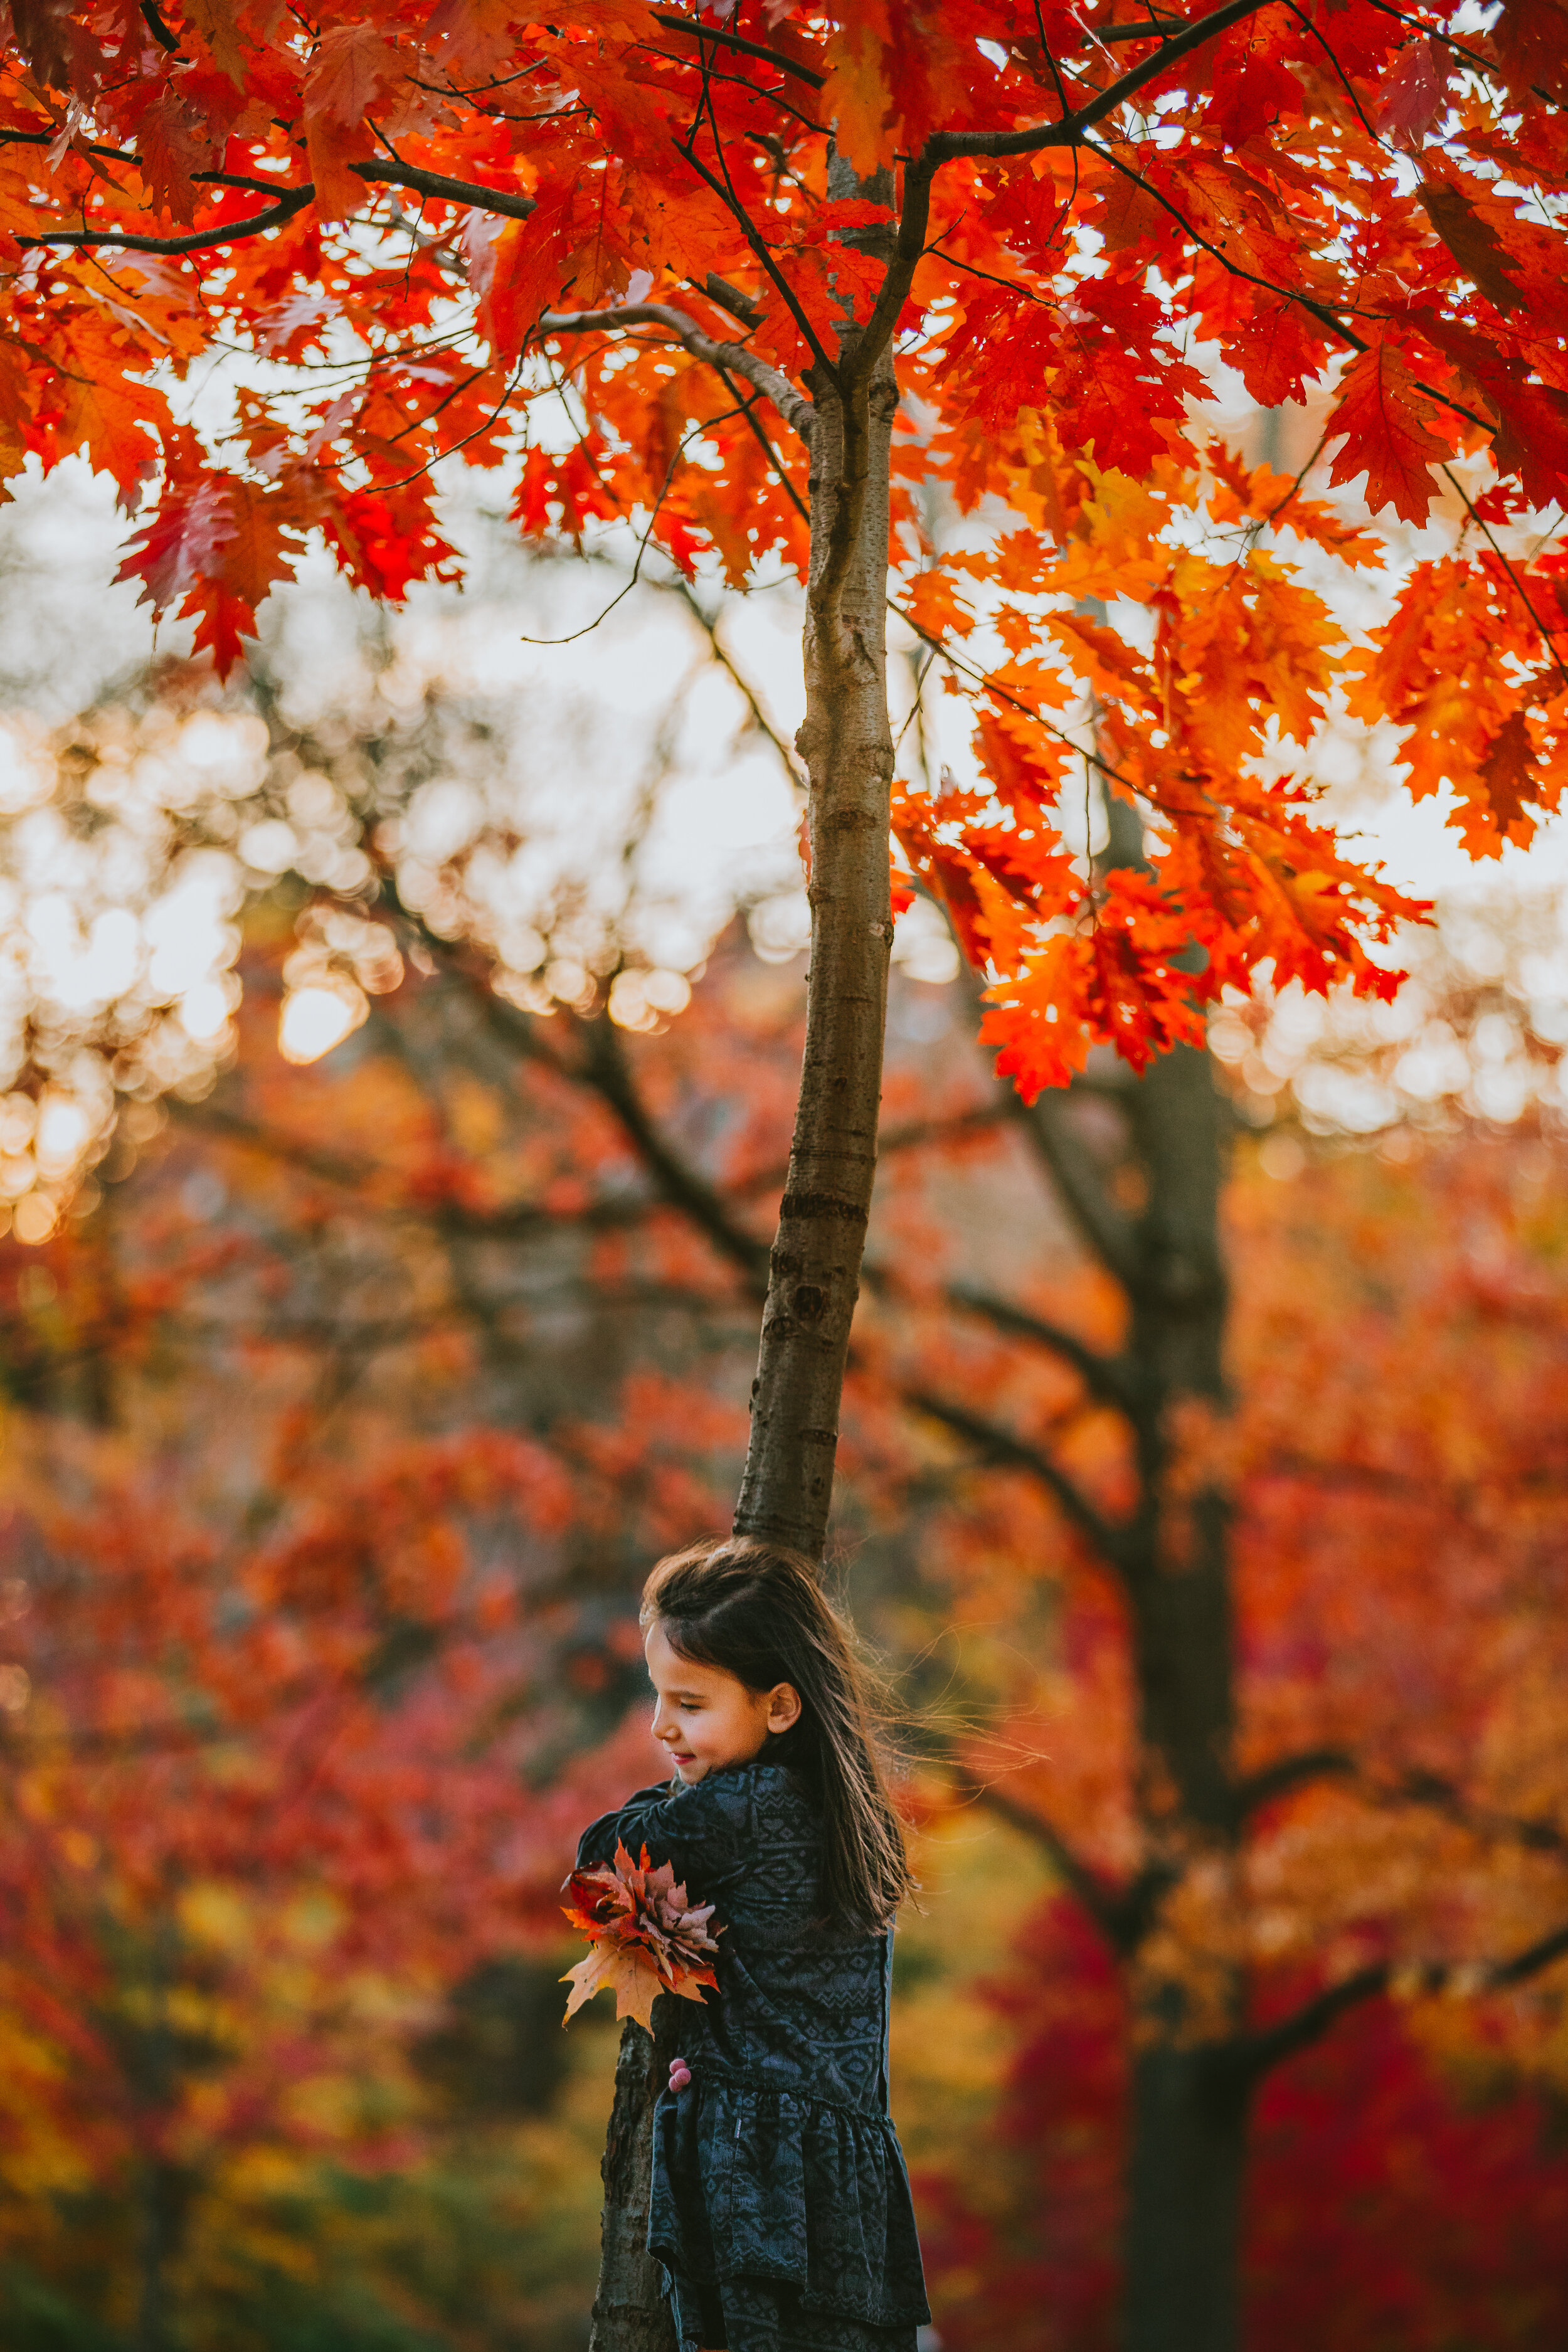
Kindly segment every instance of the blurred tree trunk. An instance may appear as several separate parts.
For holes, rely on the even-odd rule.
[[[1218,1229],[1222,1113],[1206,1053],[1181,1047],[1154,1066],[1131,1093],[1129,1113],[1135,1167],[1148,1187],[1130,1287],[1130,1350],[1137,1388],[1134,1420],[1142,1491],[1125,1569],[1145,1767],[1140,1777],[1150,1869],[1173,1881],[1202,1864],[1231,1869],[1237,1827],[1231,1769],[1235,1708],[1229,1516],[1225,1495],[1205,1484],[1180,1507],[1169,1494],[1173,1410],[1192,1402],[1220,1412],[1226,1296]],[[1237,2273],[1247,2097],[1231,2056],[1241,2019],[1241,1986],[1224,1959],[1205,1969],[1202,2014],[1183,1972],[1148,1962],[1146,1940],[1131,1954],[1139,2039],[1132,2072],[1125,2295],[1127,2352],[1234,2352],[1238,2340]]]
[[[1223,1955],[1205,1954],[1200,1980],[1154,1932],[1167,1895],[1199,1866],[1225,1875],[1233,1868],[1239,1824],[1232,1752],[1236,1712],[1229,1514],[1226,1494],[1206,1477],[1173,1492],[1183,1416],[1223,1414],[1226,1288],[1219,1229],[1224,1110],[1206,1051],[1180,1046],[1116,1089],[1124,1135],[1115,1167],[1084,1147],[1070,1097],[1045,1097],[1024,1117],[1055,1184],[1127,1301],[1126,1338],[1118,1369],[1138,1472],[1135,1507],[1114,1529],[1112,1567],[1127,1607],[1142,1758],[1137,1778],[1145,1860],[1137,1878],[1102,1918],[1124,1966],[1136,2018],[1129,2122],[1123,2332],[1124,2352],[1237,2352],[1240,2204],[1249,2086],[1239,1973]],[[1135,812],[1110,799],[1106,866],[1142,863],[1142,841]]]

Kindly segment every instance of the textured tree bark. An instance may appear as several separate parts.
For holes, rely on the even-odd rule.
[[[653,2107],[658,2085],[668,2070],[668,2049],[632,2019],[623,2028],[617,2064],[614,2104],[602,2166],[605,2192],[600,2284],[592,2313],[589,2352],[674,2352],[674,2333],[663,2294],[660,2265],[647,2253],[645,2243],[650,2197]]]
[[[844,1373],[873,1186],[892,926],[889,849],[889,796],[894,755],[886,690],[885,624],[889,540],[889,461],[897,395],[890,354],[884,354],[863,394],[847,403],[828,384],[814,383],[816,419],[812,469],[812,555],[805,635],[806,716],[796,739],[809,775],[811,945],[805,1051],[789,1168],[773,1252],[752,1398],[751,1440],[734,1524],[737,1532],[776,1539],[819,1559],[826,1540]]]
[[[771,1538],[821,1559],[831,1501],[841,1393],[874,1179],[890,944],[889,798],[894,756],[886,691],[885,624],[889,523],[889,459],[897,393],[890,347],[868,372],[856,367],[856,336],[841,337],[836,382],[819,368],[812,374],[811,548],[805,636],[806,715],[796,740],[807,768],[812,934],[805,1048],[790,1163],[769,1270],[748,1453],[734,1523],[737,1533]],[[644,2080],[647,2039],[634,2023],[625,2029],[605,2160],[602,2265],[591,2352],[668,2352],[672,2340],[658,2269],[644,2250],[651,2168],[652,2075]],[[836,164],[833,194],[858,193],[853,173]]]

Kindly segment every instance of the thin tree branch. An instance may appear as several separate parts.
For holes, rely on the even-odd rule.
[[[707,333],[695,320],[668,305],[642,303],[597,311],[542,313],[538,324],[541,333],[556,334],[611,331],[641,324],[658,326],[672,335],[696,357],[721,370],[742,375],[766,396],[810,447],[813,421],[812,404],[780,372],[740,342],[720,342]]]
[[[744,37],[669,12],[656,9],[650,12],[655,21],[668,29],[704,41],[710,41],[769,64],[819,90],[826,86],[826,76],[775,50]]]
[[[944,1293],[947,1302],[959,1310],[983,1318],[999,1330],[1046,1348],[1070,1364],[1094,1395],[1121,1409],[1130,1409],[1137,1400],[1137,1390],[1126,1361],[1104,1355],[1071,1331],[1030,1312],[998,1295],[963,1285],[953,1285]]]
[[[1112,1201],[1091,1153],[1071,1129],[1065,1096],[1043,1094],[1029,1107],[1009,1087],[1011,1112],[1047,1170],[1061,1197],[1098,1258],[1126,1291],[1135,1287],[1142,1269],[1134,1226]]]
[[[1001,133],[936,132],[928,140],[920,155],[906,170],[904,203],[892,261],[852,358],[856,381],[867,381],[893,331],[928,245],[931,194],[936,174],[943,163],[965,157],[1007,157],[1084,142],[1085,133],[1172,64],[1263,7],[1268,0],[1227,0],[1227,4],[1163,41],[1154,54],[1126,71],[1085,106],[1037,129]]]
[[[180,42],[166,23],[153,0],[141,0],[140,13],[159,46],[167,54],[177,56],[180,52]]]
[[[181,1123],[261,1154],[277,1164],[353,1193],[363,1213],[419,1223],[450,1237],[479,1240],[513,1239],[551,1229],[617,1230],[640,1223],[665,1204],[655,1197],[615,1196],[593,1200],[570,1212],[547,1209],[531,1202],[519,1202],[490,1210],[474,1210],[454,1201],[376,1194],[367,1188],[390,1172],[368,1161],[353,1160],[261,1125],[209,1100],[189,1105],[171,1097],[167,1108]]]
[[[1225,2069],[1243,2088],[1249,2088],[1276,2064],[1321,2038],[1344,2013],[1387,1990],[1394,1971],[1388,1962],[1370,1965],[1319,1992],[1273,2025],[1237,2037],[1224,2052]]]
[[[1125,1579],[1132,1574],[1135,1563],[1126,1530],[1105,1517],[1054,1457],[1009,1431],[928,1390],[908,1386],[899,1391],[909,1405],[976,1445],[988,1464],[1024,1469],[1042,1484],[1058,1501],[1071,1524],[1110,1567]]]
[[[770,1245],[738,1224],[718,1190],[671,1149],[658,1131],[637,1087],[618,1032],[606,1012],[584,1024],[586,1034],[583,1077],[610,1110],[638,1153],[665,1202],[689,1217],[719,1253],[735,1265],[755,1297],[765,1297]]]
[[[1109,148],[1085,141],[1090,151],[1144,190],[1176,221],[1190,240],[1219,262],[1228,274],[1300,307],[1358,354],[1365,354],[1373,346],[1343,323],[1333,310],[1308,296],[1252,273],[1232,260],[1222,248],[1202,236],[1170,199],[1141,173],[1117,157]],[[1489,435],[1496,435],[1497,425],[1423,379],[1415,379],[1416,389]],[[1357,313],[1378,318],[1377,313]]]
[[[948,1117],[911,1121],[885,1129],[878,1137],[879,1160],[889,1153],[921,1148],[929,1143],[941,1144],[969,1133],[998,1125],[1012,1115],[1006,1103],[982,1103]]]
[[[1527,1980],[1568,1954],[1567,1926],[1552,1930],[1507,1960],[1480,1965],[1462,1963],[1421,1963],[1411,1969],[1386,1962],[1371,1964],[1317,1994],[1271,2025],[1239,2037],[1226,2053],[1227,2064],[1248,2088],[1277,2063],[1321,2038],[1342,2014],[1364,2001],[1386,1992],[1396,1980],[1426,1994],[1464,1990],[1477,1995],[1499,1991]]]
[[[1492,1811],[1468,1801],[1456,1785],[1443,1775],[1415,1769],[1383,1790],[1364,1781],[1363,1788],[1374,1796],[1440,1811],[1474,1836],[1515,1843],[1531,1851],[1568,1857],[1568,1833],[1555,1822],[1543,1816],[1518,1816]]]
[[[1494,1966],[1489,1972],[1484,1988],[1489,1990],[1502,1990],[1528,1979],[1568,1952],[1568,1926],[1550,1933],[1525,1948],[1511,1960]]]
[[[1547,655],[1553,663],[1564,685],[1568,687],[1568,669],[1557,651],[1552,635],[1536,609],[1514,565],[1499,544],[1489,525],[1480,515],[1450,467],[1445,463],[1439,469],[1463,503],[1471,520],[1481,531],[1506,572],[1541,635]]]
[[[429,198],[452,202],[506,217],[527,220],[537,207],[534,198],[484,184],[454,178],[395,161],[378,160],[351,163],[347,168],[369,184],[399,186],[413,190]]]
[[[700,284],[691,279],[686,281],[717,306],[727,310],[752,331],[761,324],[765,315],[763,306],[716,273],[710,272]]]
[[[722,644],[718,632],[717,618],[707,614],[689,582],[681,574],[672,581],[658,584],[667,592],[679,595],[706,635],[714,659],[731,679],[745,701],[754,725],[773,747],[793,785],[804,790],[807,783],[785,740],[778,732],[764,709],[756,692]]]
[[[1185,29],[1184,20],[1174,18],[1152,18],[1144,24],[1128,24],[1093,27],[1093,38],[1101,45],[1130,43],[1139,40],[1167,37]]]
[[[1096,751],[1082,744],[1074,736],[1044,717],[1040,711],[996,683],[995,679],[966,660],[955,648],[916,619],[905,607],[889,596],[886,606],[953,669],[995,700],[1019,712],[1058,740],[1069,746],[1075,756],[1087,760],[1101,775],[1122,784],[1128,793],[1136,796],[1140,787]]]
[[[277,202],[261,213],[170,237],[152,237],[112,229],[54,230],[18,236],[20,245],[120,249],[174,256],[183,255],[259,235],[290,219],[316,197],[313,181],[279,190]],[[368,184],[405,187],[429,197],[468,205],[510,218],[528,219],[536,207],[535,199],[479,183],[455,179],[395,161],[376,161],[354,163],[347,167]],[[206,174],[202,177],[211,183],[263,188],[267,182],[231,179],[228,175]]]
[[[17,243],[23,247],[48,247],[76,248],[111,248],[158,255],[181,256],[248,238],[288,222],[315,198],[313,182],[282,192],[278,202],[258,214],[170,237],[156,237],[111,230],[50,231],[30,234],[16,232]]]
[[[996,1783],[985,1781],[965,1765],[950,1766],[955,1783],[971,1798],[1043,1848],[1059,1876],[1121,1958],[1131,1958],[1147,1933],[1160,1898],[1173,1882],[1173,1874],[1163,1866],[1150,1866],[1119,1886],[1110,1885],[1085,1862],[1054,1824]]]
[[[1391,5],[1391,0],[1370,0],[1370,5],[1384,15],[1440,44],[1496,81],[1501,79],[1497,63],[1457,39],[1449,33]],[[1552,104],[1556,103],[1546,90],[1532,84],[1532,93]]]
[[[1044,148],[1078,144],[1085,133],[1175,62],[1268,5],[1268,0],[1227,0],[1227,4],[1167,38],[1153,55],[1132,67],[1072,114],[1035,130],[1004,133],[937,132],[926,142],[918,169],[935,168],[947,160],[969,157],[996,158],[1026,154]]]
[[[1270,1802],[1320,1780],[1352,1777],[1357,1769],[1354,1758],[1346,1750],[1324,1748],[1282,1758],[1241,1779],[1235,1786],[1234,1801],[1238,1823]]]
[[[831,384],[839,384],[839,371],[823,345],[813,324],[783,271],[732,190],[700,162],[689,142],[678,150],[688,164],[720,200],[735,219],[754,257],[786,304],[816,362]]]

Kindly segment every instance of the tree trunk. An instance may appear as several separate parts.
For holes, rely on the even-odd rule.
[[[1223,1490],[1207,1483],[1181,1501],[1172,1494],[1173,1407],[1194,1403],[1224,1410],[1223,1349],[1226,1299],[1218,1224],[1222,1174],[1221,1108],[1206,1053],[1181,1047],[1156,1063],[1129,1095],[1131,1138],[1148,1192],[1137,1229],[1129,1343],[1142,1390],[1134,1424],[1142,1474],[1141,1546],[1127,1580],[1144,1769],[1141,1795],[1148,1853],[1174,1880],[1202,1864],[1231,1867],[1237,1829],[1233,1784],[1235,1694],[1229,1508]],[[1205,1954],[1199,1987],[1189,1982],[1180,1962],[1164,1963],[1159,1937],[1132,1963],[1140,2045],[1132,2073],[1124,2298],[1125,2352],[1237,2352],[1240,2202],[1247,2120],[1246,2089],[1227,2059],[1242,2011],[1239,1974],[1226,1954]]]
[[[1207,1052],[1180,1045],[1153,1064],[1129,1095],[1131,1138],[1148,1194],[1138,1229],[1128,1350],[1138,1369],[1142,1396],[1134,1424],[1141,1472],[1140,1553],[1129,1580],[1142,1741],[1148,1753],[1159,1761],[1184,1829],[1225,1840],[1231,1834],[1234,1670],[1228,1507],[1221,1490],[1204,1486],[1177,1511],[1167,1491],[1173,1443],[1172,1408],[1189,1400],[1220,1412],[1225,1402],[1222,1360],[1226,1297],[1219,1236],[1222,1111]]]
[[[1121,1210],[1060,1098],[1042,1097],[1026,1121],[1056,1185],[1127,1299],[1128,1417],[1138,1472],[1137,1498],[1116,1563],[1128,1609],[1140,1754],[1136,1795],[1145,1854],[1140,1901],[1130,1903],[1117,1945],[1131,1987],[1136,2047],[1131,2069],[1121,2337],[1124,2352],[1237,2352],[1239,2226],[1249,2078],[1239,2059],[1244,1991],[1239,1969],[1225,1949],[1184,1958],[1177,1938],[1159,1933],[1165,1895],[1200,1866],[1224,1880],[1234,1867],[1238,1826],[1234,1783],[1235,1672],[1229,1502],[1217,1478],[1193,1481],[1178,1457],[1180,1408],[1220,1415],[1226,1407],[1223,1360],[1227,1297],[1219,1226],[1225,1115],[1206,1052],[1179,1046],[1120,1090],[1127,1164],[1143,1189],[1135,1214]],[[1109,794],[1106,866],[1142,866],[1142,826],[1131,806]]]
[[[805,640],[806,712],[797,740],[807,769],[812,933],[805,1049],[789,1168],[771,1261],[752,1405],[751,1439],[733,1525],[737,1533],[775,1539],[821,1559],[831,1502],[841,1393],[873,1186],[891,936],[889,803],[895,754],[887,705],[885,650],[890,444],[898,395],[890,349],[862,384],[853,375],[854,335],[841,338],[837,383],[819,368],[812,374],[811,543]],[[592,2352],[666,2352],[673,2342],[658,2268],[644,2252],[651,2168],[652,2089],[645,2086],[647,2039],[634,2023],[625,2029],[605,2160],[602,2264]],[[836,163],[833,194],[882,195]]]
[[[894,752],[887,704],[885,633],[889,532],[889,459],[897,395],[890,353],[879,364],[864,399],[846,404],[827,384],[814,383],[816,420],[812,466],[812,553],[805,635],[806,716],[796,739],[809,775],[811,945],[805,1038],[796,1119],[770,1273],[752,1396],[751,1441],[734,1523],[737,1533],[773,1538],[820,1559],[827,1530],[843,1379],[873,1186],[890,947],[889,797]]]
[[[616,2073],[614,2105],[601,2168],[605,2188],[600,2286],[593,2308],[588,2352],[674,2352],[674,2333],[663,2296],[661,2267],[645,2250],[650,2194],[653,2107],[658,2086],[668,2071],[668,2052],[633,2019],[623,2027]]]
[[[1239,2341],[1237,2298],[1240,2208],[1247,2122],[1246,2094],[1221,2050],[1157,2044],[1139,2053],[1132,2074],[1124,2340],[1129,2352],[1236,2352]]]

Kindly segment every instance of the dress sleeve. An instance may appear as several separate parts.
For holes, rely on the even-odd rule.
[[[619,1843],[637,1859],[646,1843],[653,1864],[673,1862],[678,1878],[689,1884],[693,1899],[709,1899],[715,1888],[730,1883],[750,1867],[754,1853],[750,1776],[734,1770],[710,1773],[692,1787],[664,1785],[641,1790],[618,1809],[593,1823],[584,1833],[578,1847],[577,1868],[612,1863]]]

